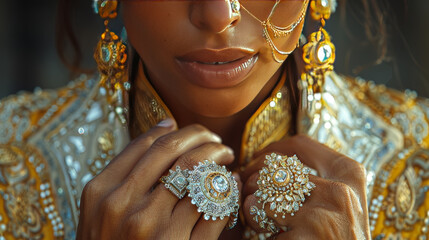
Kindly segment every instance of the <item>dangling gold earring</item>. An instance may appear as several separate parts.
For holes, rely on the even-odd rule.
[[[109,104],[114,107],[115,111],[120,118],[121,122],[125,123],[126,121],[124,103],[123,104],[124,91],[128,91],[130,88],[126,66],[127,66],[127,47],[123,40],[118,37],[115,33],[108,29],[109,20],[117,17],[118,13],[118,0],[94,0],[94,9],[96,13],[100,15],[100,17],[104,19],[105,31],[103,32],[94,52],[94,57],[101,75],[100,85],[106,89],[107,99]]]
[[[303,92],[303,108],[309,108],[314,100],[318,100],[320,97],[317,93],[321,93],[326,73],[333,71],[333,64],[335,60],[335,47],[330,40],[330,36],[323,27],[325,26],[325,21],[330,18],[330,16],[336,6],[336,0],[312,0],[310,4],[310,13],[313,19],[320,22],[319,30],[309,35],[308,42],[303,47],[303,59],[305,63],[305,72],[302,74],[301,85]]]

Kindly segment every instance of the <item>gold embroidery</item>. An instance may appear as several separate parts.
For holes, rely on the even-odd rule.
[[[90,168],[91,173],[94,175],[98,174],[113,158],[114,156],[113,148],[114,150],[114,137],[112,132],[108,130],[105,130],[102,135],[98,137],[97,141],[98,143],[98,150],[99,152],[97,158],[91,163]]]
[[[63,224],[56,209],[55,203],[52,197],[52,190],[50,186],[47,165],[35,148],[17,143],[8,145],[0,145],[0,192],[1,196],[0,203],[3,207],[0,211],[0,220],[5,222],[5,228],[1,230],[3,223],[0,225],[0,229],[4,237],[11,236],[16,239],[62,239],[63,233]]]
[[[412,168],[407,168],[404,175],[400,176],[398,181],[390,186],[391,191],[390,200],[388,197],[387,202],[392,202],[387,206],[386,215],[387,219],[386,223],[388,226],[393,224],[397,230],[411,230],[413,226],[419,218],[417,213],[414,208],[416,197],[416,191],[418,191],[419,184],[416,184],[417,180],[417,176]]]
[[[33,178],[25,184],[21,183],[10,185],[2,195],[5,200],[5,205],[6,211],[9,217],[8,228],[12,231],[14,238],[37,239],[42,239],[44,235],[41,231],[42,226],[41,207],[39,201],[39,195],[34,186],[35,182]]]
[[[249,163],[254,153],[262,149],[272,142],[280,140],[289,131],[291,118],[290,113],[289,97],[287,93],[287,89],[284,85],[286,78],[286,74],[283,72],[283,76],[269,98],[266,99],[259,108],[248,121],[244,130],[242,140],[242,144],[240,157],[240,165],[243,166]]]

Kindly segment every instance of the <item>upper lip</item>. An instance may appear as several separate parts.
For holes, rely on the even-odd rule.
[[[225,48],[223,49],[200,49],[189,52],[183,55],[178,57],[178,60],[192,62],[210,63],[221,62],[230,62],[238,60],[244,58],[249,58],[256,54],[254,50],[250,49],[242,48]]]

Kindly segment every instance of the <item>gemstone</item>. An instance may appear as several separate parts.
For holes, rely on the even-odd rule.
[[[268,196],[267,194],[263,194],[262,197],[263,200],[266,200]]]
[[[317,55],[319,62],[324,63],[332,56],[332,49],[330,45],[326,44],[323,44],[317,51]]]
[[[177,185],[182,186],[186,184],[186,179],[184,177],[180,176],[176,178],[175,179],[176,184],[179,184]]]
[[[106,46],[102,46],[101,49],[101,57],[104,62],[109,62],[111,55],[111,53],[108,47]]]
[[[321,0],[320,3],[324,8],[325,6],[325,8],[329,6],[329,0]]]
[[[224,176],[217,176],[213,178],[212,182],[213,186],[216,191],[221,193],[226,192],[229,188],[229,184],[227,180]]]
[[[293,202],[292,206],[294,211],[298,211],[299,210],[299,206],[297,202]]]
[[[231,7],[233,11],[233,12],[238,13],[240,10],[240,4],[238,0],[234,0],[232,1],[231,2]]]
[[[279,170],[274,174],[274,178],[276,182],[281,183],[287,182],[289,178],[289,174],[285,171],[283,170]]]

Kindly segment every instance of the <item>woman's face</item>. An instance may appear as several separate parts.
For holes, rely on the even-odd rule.
[[[261,23],[251,16],[242,8],[239,14],[234,14],[231,9],[229,1],[221,0],[167,1],[145,0],[126,0],[122,2],[123,17],[129,40],[140,56],[145,65],[151,82],[170,108],[185,107],[189,111],[202,116],[211,117],[224,117],[233,115],[246,107],[258,96],[265,97],[275,84],[280,74],[280,64],[273,60],[271,49],[263,38],[263,29]],[[299,18],[304,5],[304,0],[282,0],[275,11],[272,20],[273,24],[283,27],[288,26]],[[242,5],[263,22],[266,19],[274,5],[275,1],[248,0],[242,1]],[[298,41],[302,28],[302,22],[292,33],[285,37],[273,39],[278,49],[285,51],[290,51],[294,49]]]

